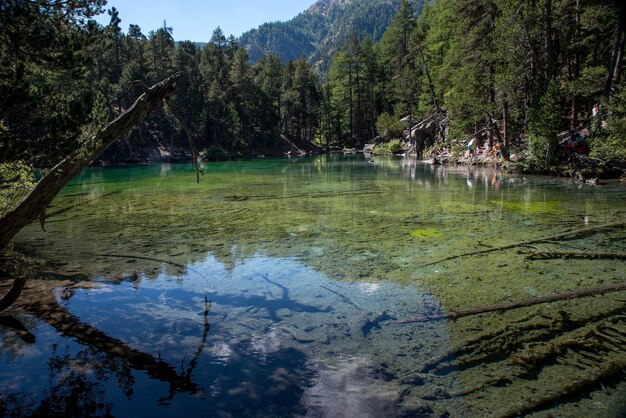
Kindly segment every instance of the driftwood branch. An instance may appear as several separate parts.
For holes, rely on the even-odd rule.
[[[626,283],[621,284],[599,287],[557,294],[529,299],[511,303],[506,303],[498,304],[461,311],[453,311],[443,314],[434,315],[410,318],[397,321],[400,324],[423,322],[446,319],[457,319],[463,317],[492,312],[502,312],[541,304],[573,299],[626,290]]]
[[[204,171],[200,168],[199,163],[199,155],[192,133],[190,129],[185,121],[174,106],[170,97],[169,96],[166,100],[169,109],[174,117],[180,124],[187,137],[192,153],[193,162],[196,175],[197,183],[201,182],[200,181],[200,175],[204,175]]]
[[[577,237],[590,235],[602,230],[612,229],[626,226],[625,220],[616,222],[588,227],[569,231],[561,233],[529,240],[522,241],[510,244],[488,248],[486,249],[454,255],[422,265],[424,267],[435,265],[443,262],[465,257],[469,257],[509,249],[534,244],[562,239],[572,239]]]

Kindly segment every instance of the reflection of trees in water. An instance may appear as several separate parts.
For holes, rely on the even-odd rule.
[[[49,290],[38,289],[35,293],[39,299],[27,296],[16,307],[16,311],[33,315],[38,319],[53,327],[59,335],[70,338],[86,347],[75,354],[68,346],[63,350],[56,345],[52,346],[52,355],[47,362],[50,386],[42,393],[0,391],[0,416],[111,416],[113,405],[109,400],[111,383],[118,387],[128,399],[145,404],[146,409],[170,406],[178,412],[211,411],[239,416],[255,414],[270,415],[290,415],[301,408],[301,398],[310,376],[305,355],[297,350],[279,348],[268,355],[255,354],[254,342],[245,339],[233,347],[227,362],[213,362],[205,349],[210,329],[209,318],[210,303],[206,297],[201,342],[189,358],[176,367],[161,358],[136,350],[123,341],[113,338],[70,313],[52,297],[53,285],[41,284]],[[136,387],[134,371],[144,372],[151,380],[167,383],[170,387],[166,394],[150,393],[152,403],[139,398],[140,388]],[[19,353],[24,345],[35,342],[15,338],[12,351]],[[197,401],[189,402],[188,397],[177,399],[176,394],[192,394]],[[0,326],[4,335],[10,335],[12,331]]]
[[[112,402],[106,402],[105,391],[101,382],[108,378],[106,369],[111,366],[111,362],[95,350],[88,348],[74,355],[69,354],[67,347],[64,353],[57,353],[58,348],[55,344],[52,348],[53,355],[48,361],[50,388],[45,390],[37,406],[33,395],[24,392],[16,393],[2,393],[0,401],[0,412],[1,416],[22,417],[28,416],[35,417],[104,417],[111,416]],[[121,373],[116,373],[119,378],[118,384],[122,388],[126,387],[132,395],[132,375]],[[93,374],[97,379],[96,383],[89,377]]]
[[[25,394],[5,394],[1,411],[19,415],[52,416],[109,416],[110,406],[103,403],[105,393],[101,383],[113,377],[119,387],[128,398],[133,397],[135,381],[131,370],[144,371],[151,379],[169,383],[169,393],[163,399],[171,399],[178,392],[198,393],[199,386],[191,380],[192,372],[198,361],[195,356],[188,368],[179,374],[174,366],[148,354],[132,348],[122,341],[111,337],[98,329],[81,321],[57,303],[51,288],[46,292],[38,291],[39,300],[35,302],[24,299],[18,306],[54,328],[59,335],[71,338],[88,347],[73,356],[67,351],[61,355],[56,354],[57,347],[53,346],[54,356],[49,359],[50,381],[56,383],[45,395],[36,410],[32,411],[32,397]],[[205,300],[204,330],[198,353],[202,352],[210,327],[208,323],[208,311],[211,305]],[[91,381],[90,376],[94,376],[97,382]],[[24,415],[24,408],[31,411]],[[26,340],[22,339],[23,343],[35,342]]]
[[[11,315],[4,313],[0,314],[0,352],[12,359],[13,359],[21,355],[26,345],[35,342],[35,336],[27,329],[35,327],[35,323],[32,321],[25,322],[29,318],[21,318],[19,319]],[[26,326],[22,324],[26,322]]]
[[[307,367],[307,358],[304,353],[293,348],[281,348],[264,357],[263,361],[253,354],[254,348],[248,343],[237,345],[226,364],[203,369],[204,374],[197,377],[207,384],[207,403],[205,411],[224,416],[286,416],[303,415],[307,412],[301,400],[305,389],[311,384],[313,373]]]

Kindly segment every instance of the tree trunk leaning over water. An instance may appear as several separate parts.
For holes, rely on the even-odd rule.
[[[135,102],[129,109],[107,125],[92,138],[87,141],[85,145],[70,154],[54,167],[37,184],[31,193],[14,209],[0,219],[0,249],[5,248],[11,240],[22,228],[38,218],[44,225],[46,209],[54,198],[73,177],[90,164],[107,148],[117,140],[128,133],[168,96],[174,92],[176,82],[180,77],[182,73],[176,73],[147,89]]]

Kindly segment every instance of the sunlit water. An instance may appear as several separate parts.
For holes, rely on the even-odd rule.
[[[429,264],[447,257],[626,219],[626,188],[617,184],[593,186],[553,178],[525,177],[481,169],[435,167],[412,160],[324,156],[299,160],[268,160],[207,164],[199,185],[189,165],[160,165],[123,168],[89,168],[73,181],[49,208],[45,234],[34,223],[16,238],[16,248],[44,259],[54,306],[50,311],[18,305],[11,312],[36,339],[19,338],[12,329],[1,325],[0,411],[5,415],[116,416],[310,416],[314,417],[461,416],[508,415],[515,402],[538,402],[530,413],[559,413],[565,416],[624,416],[626,399],[620,372],[581,388],[581,396],[541,403],[537,400],[598,368],[605,357],[619,365],[624,354],[619,347],[591,362],[564,356],[569,346],[531,372],[520,368],[516,357],[526,348],[562,347],[557,342],[579,328],[611,317],[619,343],[624,293],[452,320],[400,325],[397,320],[537,297],[567,291],[619,283],[626,279],[623,259],[593,259],[544,256],[557,252],[626,254],[623,226],[562,242],[557,240]],[[573,321],[553,332],[553,324],[565,317]],[[475,348],[469,343],[486,335],[487,345]],[[545,326],[550,332],[534,334]]]

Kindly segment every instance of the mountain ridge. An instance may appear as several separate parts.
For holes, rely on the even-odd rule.
[[[264,53],[271,52],[278,56],[283,63],[303,57],[313,64],[322,73],[328,69],[332,56],[342,48],[354,32],[361,40],[368,36],[375,42],[379,41],[399,8],[400,0],[319,0],[294,18],[284,22],[268,22],[241,35],[239,42],[248,52],[251,61],[256,62]],[[415,14],[420,14],[426,0],[411,0]]]

